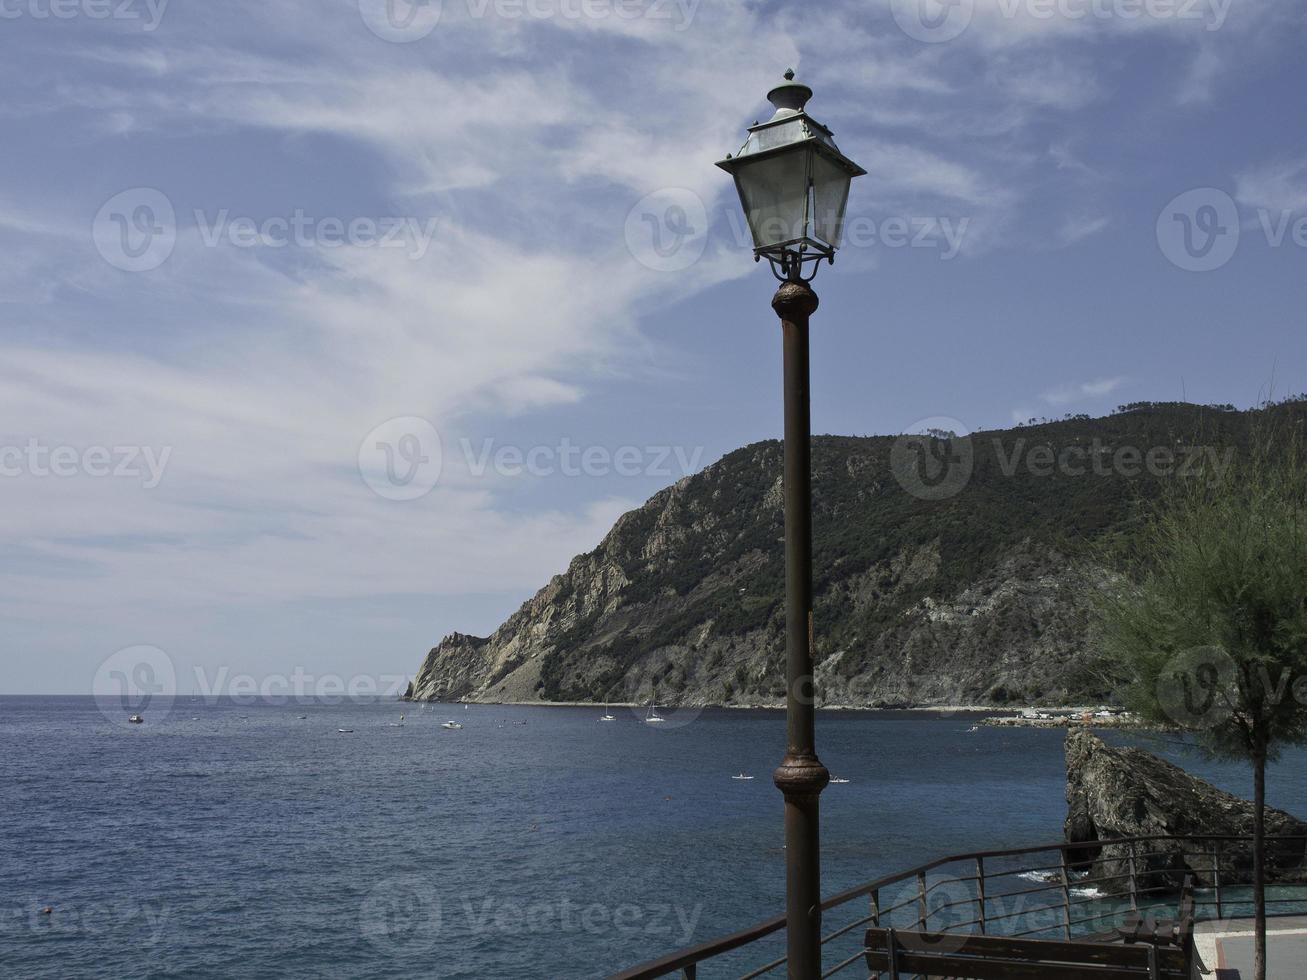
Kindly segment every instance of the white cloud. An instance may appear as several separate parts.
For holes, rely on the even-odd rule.
[[[0,570],[1,605],[12,624],[56,620],[100,628],[146,623],[145,635],[228,606],[416,594],[530,593],[639,501],[588,488],[568,508],[503,506],[503,491],[521,492],[521,480],[475,476],[451,454],[437,488],[409,504],[382,499],[366,488],[355,463],[363,436],[386,419],[414,414],[434,421],[446,444],[500,434],[513,419],[582,401],[593,379],[642,370],[631,358],[651,348],[636,332],[634,314],[668,301],[668,277],[638,263],[622,239],[629,206],[655,187],[688,185],[710,205],[730,184],[710,164],[739,141],[747,113],[779,72],[750,45],[773,48],[777,63],[797,60],[792,43],[739,9],[701,13],[699,34],[640,25],[620,30],[635,46],[626,89],[611,79],[600,48],[589,64],[542,57],[538,42],[560,26],[593,32],[595,25],[511,24],[523,45],[523,65],[485,64],[475,43],[488,25],[459,24],[427,46],[388,46],[367,33],[350,4],[338,11],[300,3],[293,13],[250,4],[238,15],[192,10],[212,31],[172,17],[164,45],[79,48],[83,83],[54,92],[39,76],[15,93],[11,111],[37,120],[52,108],[96,122],[95,139],[116,140],[111,188],[0,207],[0,292],[33,319],[31,330],[8,332],[0,370],[0,445],[140,446],[172,451],[160,485],[87,476],[6,478],[0,537],[15,560]],[[294,187],[295,153],[272,157],[251,135],[276,137],[366,165],[364,196],[404,215],[441,217],[431,249],[418,260],[403,250],[345,247],[286,250],[206,247],[189,213],[287,214],[299,200],[276,200],[275,187]],[[91,217],[108,194],[136,184],[161,185],[180,216],[176,250],[162,268],[138,276],[121,272],[99,259],[87,234]],[[193,136],[215,145],[259,146],[269,183],[243,176],[196,186],[166,156]],[[715,249],[677,278],[675,300],[750,269],[740,255]],[[347,220],[363,205],[346,197],[338,205]],[[152,156],[132,157],[131,146],[152,146]],[[749,46],[727,43],[731,32],[751,38]]]
[[[1072,245],[1091,237],[1106,229],[1111,224],[1111,217],[1104,215],[1076,215],[1067,218],[1060,227],[1058,234],[1060,241],[1065,245]]]
[[[1050,144],[1048,151],[1049,157],[1053,160],[1057,168],[1092,180],[1101,179],[1101,174],[1083,161],[1073,152],[1070,139]]]
[[[971,206],[994,203],[994,194],[1009,198],[1011,193],[991,184],[984,175],[973,167],[938,155],[918,147],[903,144],[875,143],[864,148],[864,165],[870,173],[867,183],[887,196],[927,195],[946,198]]]
[[[1193,56],[1188,69],[1181,81],[1178,96],[1179,103],[1183,105],[1209,102],[1213,95],[1215,84],[1225,66],[1214,46],[1205,43],[1199,46]]]
[[[1126,379],[1120,376],[1085,382],[1062,385],[1044,392],[1040,396],[1048,405],[1061,406],[1076,402],[1104,396],[1113,392],[1125,383]]]
[[[1235,177],[1235,197],[1241,204],[1251,208],[1260,208],[1278,212],[1301,212],[1307,209],[1307,157],[1270,163],[1241,172]]]
[[[499,514],[492,486],[452,467],[429,497],[407,504],[380,499],[364,486],[354,464],[362,437],[386,418],[411,414],[433,419],[451,444],[466,428],[465,412],[514,413],[577,399],[576,387],[560,379],[569,362],[611,358],[612,328],[637,286],[616,267],[607,278],[608,292],[578,290],[557,259],[516,254],[499,243],[466,237],[444,244],[425,262],[346,250],[331,255],[339,275],[306,285],[268,274],[253,257],[202,254],[194,238],[185,242],[172,275],[182,280],[224,270],[224,281],[256,320],[284,316],[288,332],[266,337],[234,330],[236,304],[213,310],[210,330],[227,348],[169,362],[140,354],[9,347],[0,370],[0,413],[6,420],[4,444],[142,446],[172,452],[158,488],[144,491],[137,481],[85,477],[10,477],[0,518],[0,538],[26,542],[36,560],[4,574],[7,612],[23,618],[69,592],[56,584],[75,568],[77,615],[89,617],[144,605],[165,609],[238,601],[530,589],[555,572],[580,543],[594,544],[628,501],[607,500],[574,513]],[[467,257],[472,274],[452,275],[454,253]]]
[[[1123,0],[1053,0],[974,0],[972,20],[966,36],[993,49],[1073,41],[1105,41],[1114,38],[1157,35],[1182,40],[1198,38],[1226,28],[1233,8],[1272,8],[1281,0],[1203,0],[1193,4],[1173,3],[1140,4]]]
[[[1059,50],[1023,49],[1016,51],[995,53],[989,60],[988,76],[995,89],[1014,100],[1034,106],[1065,112],[1081,109],[1100,97],[1099,68],[1085,56]]]

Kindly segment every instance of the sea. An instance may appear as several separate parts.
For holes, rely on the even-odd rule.
[[[180,698],[146,710],[139,726],[87,697],[0,697],[0,978],[285,978],[290,977],[597,978],[686,945],[703,942],[781,913],[785,899],[781,796],[769,778],[785,746],[784,717],[777,711],[662,709],[663,724],[648,724],[644,708],[589,708],[359,702],[257,702]],[[1058,841],[1065,812],[1062,733],[1056,730],[983,727],[969,714],[825,711],[818,718],[818,753],[840,782],[822,794],[823,891],[829,894],[945,854]],[[1292,750],[1269,772],[1270,803],[1307,815],[1307,752]],[[1203,761],[1174,739],[1141,742],[1234,793],[1251,793],[1246,767]]]

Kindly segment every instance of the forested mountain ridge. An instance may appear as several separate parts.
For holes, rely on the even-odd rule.
[[[1253,411],[1178,403],[1137,403],[1104,418],[1076,417],[959,437],[940,432],[933,438],[819,436],[813,442],[815,664],[821,703],[855,706],[1098,702],[1113,696],[1097,667],[1087,600],[1109,571],[1102,557],[1108,545],[1143,519],[1163,480],[1191,476],[1238,461],[1254,429],[1277,424],[1301,425],[1307,402],[1292,400]],[[596,549],[576,558],[487,639],[454,633],[430,651],[409,692],[413,698],[443,700],[645,702],[665,704],[780,704],[784,699],[782,445],[772,440],[744,447],[664,490],[620,519]]]

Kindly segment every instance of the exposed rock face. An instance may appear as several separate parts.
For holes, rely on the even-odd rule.
[[[1090,637],[1089,597],[1104,576],[1086,545],[1096,537],[1126,532],[1159,481],[1144,469],[1089,465],[1129,449],[1138,460],[1149,448],[1187,445],[1200,432],[1205,445],[1237,444],[1247,436],[1248,415],[1191,406],[1163,406],[997,432],[940,442],[918,459],[969,457],[969,475],[961,492],[937,500],[907,491],[894,438],[817,437],[813,440],[815,665],[818,696],[826,705],[1037,704],[1099,703],[1112,697],[1111,683],[1098,672]],[[766,441],[737,451],[623,516],[595,550],[575,559],[487,639],[453,633],[430,652],[414,682],[413,697],[497,701],[643,702],[654,698],[661,704],[777,705],[784,702],[784,596],[782,446]],[[1065,469],[1048,462],[1061,457],[1074,461]]]
[[[1097,841],[1129,837],[1204,835],[1252,835],[1254,804],[1218,789],[1140,748],[1111,748],[1088,730],[1071,730],[1066,739],[1068,813],[1065,826],[1066,840],[1087,846],[1071,855],[1080,868],[1089,868],[1091,877],[1111,879],[1106,886],[1115,891],[1124,890],[1130,870],[1130,850],[1126,845],[1094,846]],[[1219,869],[1223,886],[1251,881],[1251,847],[1231,842],[1222,845],[1219,861],[1214,862],[1209,846],[1178,841],[1157,843],[1135,851],[1134,869],[1140,888],[1177,887],[1186,873],[1192,873],[1197,886],[1211,886],[1214,868]],[[1268,874],[1271,879],[1303,866],[1305,840],[1268,847]],[[1307,835],[1307,824],[1284,812],[1267,808],[1266,835]]]

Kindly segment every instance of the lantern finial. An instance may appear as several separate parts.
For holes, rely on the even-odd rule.
[[[777,109],[776,115],[791,115],[803,111],[804,107],[813,94],[812,89],[805,85],[794,81],[795,73],[791,67],[784,74],[785,82],[770,91],[767,98]]]

